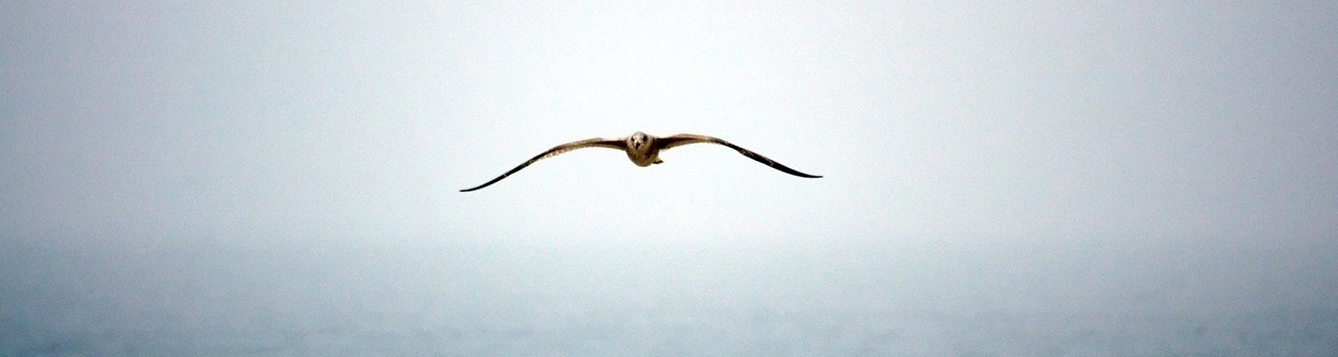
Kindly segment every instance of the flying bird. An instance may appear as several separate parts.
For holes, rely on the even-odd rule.
[[[665,137],[657,137],[640,132],[636,132],[630,136],[618,139],[609,139],[597,138],[572,142],[559,145],[541,153],[498,177],[476,187],[460,190],[460,192],[470,192],[489,186],[513,174],[538,161],[577,149],[599,147],[622,150],[634,164],[643,167],[662,163],[658,156],[661,151],[684,145],[700,143],[708,143],[726,146],[749,158],[791,175],[807,178],[820,178],[821,176],[807,174],[797,171],[756,153],[721,139],[709,136],[689,134],[681,134]]]

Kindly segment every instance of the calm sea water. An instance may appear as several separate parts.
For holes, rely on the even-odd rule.
[[[285,321],[292,325],[311,324],[307,327],[258,326],[230,328],[202,326],[152,330],[124,328],[42,330],[23,327],[23,321],[5,321],[2,353],[7,356],[76,355],[464,355],[529,356],[540,355],[790,355],[801,356],[826,355],[1286,355],[1329,356],[1338,350],[1338,315],[1331,311],[1295,311],[1208,317],[1068,314],[966,314],[950,312],[806,311],[647,311],[555,317],[563,311],[538,311],[534,317],[510,321],[468,322],[443,317],[376,314],[313,317],[308,321]]]
[[[1247,285],[1234,292],[1199,292],[1139,281],[1159,281],[1152,276],[1117,279],[1089,273],[1050,272],[1057,260],[996,267],[982,255],[972,263],[933,264],[943,256],[910,261],[886,252],[849,249],[762,249],[607,246],[443,246],[332,248],[313,245],[286,248],[104,246],[93,249],[62,249],[32,245],[7,248],[0,304],[0,356],[117,355],[481,355],[498,356],[631,355],[672,356],[695,355],[837,356],[866,355],[1333,355],[1338,352],[1338,309],[1303,303],[1269,304],[1249,296],[1271,296]]]

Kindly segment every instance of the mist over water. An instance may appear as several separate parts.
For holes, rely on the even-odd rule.
[[[976,250],[946,250],[888,240],[827,237],[824,241],[773,245],[758,237],[721,238],[727,242],[661,243],[644,246],[627,242],[526,243],[524,236],[495,241],[441,238],[452,243],[412,242],[346,246],[313,242],[251,249],[196,242],[107,255],[105,250],[59,252],[30,246],[6,248],[4,354],[365,354],[369,353],[531,355],[535,354],[630,355],[770,354],[791,355],[940,354],[1238,354],[1321,355],[1334,350],[1338,316],[1325,267],[1277,261],[1243,252],[1190,253],[1116,252],[1073,244]],[[1268,267],[1240,268],[1213,261],[1251,262]]]
[[[1093,4],[1045,1],[987,6],[976,3],[469,3],[362,6],[356,3],[7,3],[0,6],[0,355],[793,355],[1334,355],[1338,341],[1338,120],[1338,8],[1329,3]],[[718,136],[821,179],[786,176],[719,146],[692,145],[666,151],[661,165],[638,168],[617,151],[589,148],[546,160],[481,191],[459,194],[562,142],[639,131],[662,136],[682,132]]]

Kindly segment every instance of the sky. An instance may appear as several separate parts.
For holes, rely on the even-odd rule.
[[[18,324],[66,306],[39,297],[68,291],[117,310],[157,312],[154,296],[180,299],[169,311],[203,300],[172,287],[195,281],[228,281],[288,270],[294,280],[335,266],[354,277],[430,267],[447,272],[446,286],[488,286],[493,291],[451,295],[462,302],[546,291],[581,309],[607,298],[625,306],[755,302],[781,310],[800,303],[875,309],[893,306],[955,309],[987,306],[1021,310],[1130,308],[1188,310],[1338,308],[1338,68],[1338,5],[1325,1],[1033,1],[986,4],[968,1],[844,2],[256,2],[4,1],[0,6],[0,257],[8,269],[2,312]],[[821,179],[801,179],[769,169],[720,146],[692,145],[664,152],[664,164],[641,169],[614,150],[586,149],[542,161],[484,190],[460,194],[556,144],[595,137],[624,137],[637,130],[660,136],[689,132],[721,137]],[[182,317],[159,310],[149,322]]]

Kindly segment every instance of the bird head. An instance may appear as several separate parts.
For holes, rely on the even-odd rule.
[[[640,132],[635,132],[629,139],[629,143],[634,150],[644,150],[649,144],[651,139],[647,134]]]

